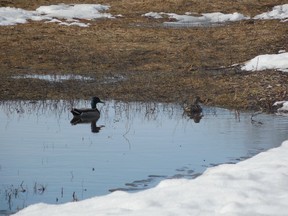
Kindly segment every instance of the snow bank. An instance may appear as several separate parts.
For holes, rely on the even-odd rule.
[[[254,17],[254,19],[287,19],[288,17],[288,4],[284,4],[284,5],[275,6],[272,11],[260,14]]]
[[[256,56],[256,57],[243,64],[245,65],[241,67],[241,70],[252,71],[258,71],[270,69],[273,69],[285,72],[288,72],[288,52],[284,52],[286,53],[274,54],[268,54]]]
[[[105,196],[92,198],[84,201],[59,205],[35,204],[17,213],[16,216],[34,216],[44,215],[63,216],[84,215],[88,216],[100,215],[104,216],[113,215],[126,215],[140,216],[155,215],[159,216],[176,215],[261,215],[287,215],[288,203],[288,141],[285,141],[282,146],[257,155],[252,158],[237,164],[222,165],[209,169],[201,176],[192,180],[166,180],[161,182],[157,187],[144,191],[130,194],[125,192],[115,192]]]
[[[102,13],[110,8],[109,6],[97,4],[58,4],[60,5],[41,6],[34,11],[29,11],[17,8],[3,7],[0,8],[0,26],[14,25],[21,23],[25,23],[29,20],[39,21],[46,20],[50,20],[47,22],[56,22],[62,25],[76,25],[82,27],[86,27],[90,24],[81,23],[79,19],[89,20],[103,18],[115,18],[109,13]],[[67,20],[65,22],[60,20]]]

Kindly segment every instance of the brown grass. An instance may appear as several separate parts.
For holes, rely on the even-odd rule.
[[[55,0],[0,0],[0,5],[18,7],[33,10],[40,6],[60,3],[99,3],[111,5],[110,14],[121,14],[125,17],[111,20],[90,21],[90,28],[69,27],[41,22],[32,22],[14,26],[0,27],[0,77],[2,83],[0,87],[0,99],[29,99],[88,98],[92,95],[122,100],[145,100],[177,102],[199,95],[209,104],[244,109],[256,109],[260,107],[268,109],[275,100],[287,99],[287,75],[277,72],[270,71],[253,73],[241,73],[234,69],[218,70],[222,66],[228,67],[233,64],[243,62],[259,54],[276,53],[281,49],[288,49],[288,25],[278,20],[262,21],[243,21],[216,27],[194,28],[166,28],[161,24],[164,20],[155,20],[140,16],[150,11],[183,13],[189,11],[201,13],[220,11],[225,13],[238,12],[252,16],[270,10],[274,5],[283,4],[283,0],[241,0],[236,1],[226,0],[170,0],[166,1],[138,0],[109,0],[105,1]],[[78,74],[92,76],[96,81],[68,81],[60,83],[52,83],[44,81],[28,79],[12,79],[11,76],[19,74]],[[115,83],[105,83],[105,77],[124,75],[125,80]]]

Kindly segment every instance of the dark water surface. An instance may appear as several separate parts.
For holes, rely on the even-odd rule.
[[[204,116],[198,124],[183,113],[181,106],[173,104],[141,103],[125,103],[110,101],[100,106],[101,116],[97,122],[83,124],[71,125],[72,114],[68,111],[72,106],[83,107],[90,107],[90,101],[10,101],[0,103],[0,214],[5,215],[37,202],[58,203],[80,200],[99,195],[104,195],[116,190],[135,191],[155,186],[160,181],[167,178],[193,178],[199,175],[208,167],[223,163],[236,163],[260,152],[280,145],[282,141],[288,139],[288,117],[261,114],[253,118],[258,121],[251,123],[251,113],[241,113],[219,108],[203,107]]]

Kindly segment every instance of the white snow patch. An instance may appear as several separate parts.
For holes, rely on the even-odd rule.
[[[170,26],[177,25],[185,25],[196,26],[200,26],[218,23],[222,23],[232,21],[239,21],[245,19],[249,19],[249,17],[243,16],[245,15],[239,13],[225,14],[219,12],[211,13],[203,13],[202,15],[196,16],[191,15],[191,13],[185,13],[185,15],[179,15],[175,13],[166,13],[162,12],[160,13],[154,12],[150,12],[143,15],[143,16],[155,18],[160,19],[158,18],[163,18],[163,16],[167,16],[171,19],[175,19],[177,21],[168,22],[164,22],[165,25],[172,25]]]
[[[59,5],[41,6],[34,11],[29,11],[17,8],[3,7],[0,8],[0,26],[9,25],[13,25],[27,22],[27,20],[41,21],[46,19],[51,20],[54,18],[61,19],[65,19],[66,21],[73,20],[71,24],[64,22],[63,25],[78,25],[84,27],[90,26],[87,24],[78,24],[80,19],[92,20],[102,18],[116,18],[109,13],[102,13],[110,8],[108,5],[95,4],[57,4]],[[165,22],[164,25],[185,25],[198,26],[228,22],[229,21],[238,21],[250,18],[248,17],[236,12],[231,14],[224,14],[219,12],[211,13],[204,13],[198,16],[193,16],[188,12],[184,15],[180,15],[173,13],[164,13],[150,12],[143,15],[144,16],[150,17],[158,19],[163,18],[164,15],[172,19],[178,20],[174,22]],[[283,21],[287,21],[288,15],[288,4],[275,6],[272,11],[260,14],[254,17],[254,19],[280,19]],[[117,17],[121,17],[123,15],[117,15]]]
[[[150,12],[143,15],[141,16],[144,16],[159,19],[164,17],[162,16],[167,16],[171,19],[175,19],[177,21],[168,22],[164,22],[165,25],[176,26],[201,26],[217,24],[227,22],[239,21],[247,19],[250,19],[250,17],[244,15],[236,12],[231,14],[224,14],[219,12],[211,13],[204,13],[198,16],[196,15],[197,16],[190,15],[193,13],[186,12],[185,15],[180,15],[173,13],[166,13],[162,12],[160,13],[154,12]],[[287,21],[288,15],[288,4],[283,4],[285,5],[279,5],[274,7],[272,11],[263,13],[256,16],[252,19],[280,19],[284,22]]]
[[[154,12],[149,12],[147,13],[142,15],[142,16],[158,19],[163,18],[163,17],[160,13]]]
[[[96,4],[69,4],[71,5],[63,4],[58,4],[60,5],[41,6],[34,11],[29,11],[17,8],[3,7],[0,8],[0,26],[20,24],[21,23],[25,23],[29,20],[39,21],[46,20],[50,20],[50,22],[57,22],[62,25],[68,25],[66,26],[76,25],[82,27],[87,27],[90,25],[80,22],[80,19],[85,20],[92,20],[102,18],[115,18],[109,13],[102,13],[110,8],[110,7],[106,5]],[[58,19],[65,20],[65,22],[60,20]]]
[[[280,5],[273,7],[272,11],[263,13],[255,16],[254,19],[282,19],[287,19],[288,17],[288,4],[283,4],[285,5]]]
[[[259,71],[264,70],[273,69],[285,72],[288,72],[288,52],[284,52],[286,53],[272,54],[266,54],[257,56],[254,58],[244,63],[244,66],[241,67],[241,70],[250,71]]]
[[[287,116],[288,114],[288,101],[278,101],[274,103],[273,106],[279,107],[277,110],[277,114],[282,115],[283,115]]]
[[[40,6],[40,7],[36,9],[36,12],[42,15],[46,15],[50,17],[61,19],[84,19],[89,20],[101,18],[113,18],[112,14],[106,13],[102,13],[102,11],[107,11],[110,7],[106,5],[94,4],[78,4],[72,5],[62,4],[58,4],[60,5]]]
[[[5,7],[0,7],[0,25],[5,26],[18,24],[22,24],[27,22],[27,20],[37,20],[38,18],[37,12],[36,14],[35,11],[29,11],[17,8]]]

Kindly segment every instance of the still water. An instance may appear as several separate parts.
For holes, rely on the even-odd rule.
[[[95,196],[104,195],[116,190],[135,191],[153,187],[163,179],[172,178],[195,178],[209,167],[224,163],[236,163],[268,149],[279,146],[283,140],[288,139],[288,118],[279,116],[262,114],[258,115],[251,122],[251,113],[241,113],[225,109],[209,107],[203,107],[204,115],[198,124],[184,114],[180,105],[174,104],[144,103],[125,103],[113,101],[109,101],[99,107],[102,115],[98,121],[84,124],[71,125],[72,114],[68,111],[72,107],[90,107],[90,101],[9,101],[0,103],[0,214],[5,215],[34,203],[41,202],[56,204],[80,200]]]

